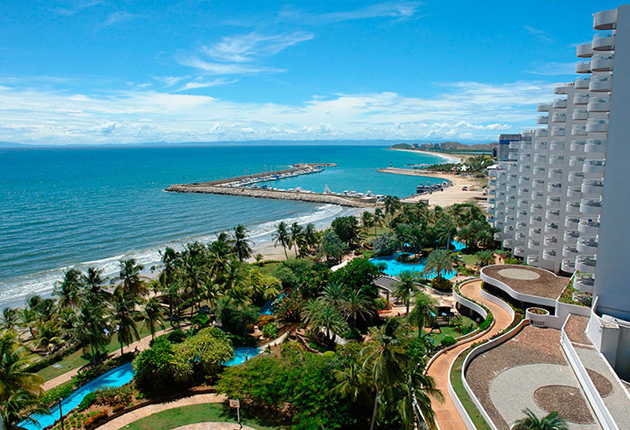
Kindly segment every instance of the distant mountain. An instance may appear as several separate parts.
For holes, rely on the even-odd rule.
[[[458,142],[443,142],[441,143],[425,143],[421,144],[415,143],[411,144],[407,143],[403,143],[395,144],[390,147],[393,149],[414,149],[428,151],[486,151],[490,152],[494,148],[498,146],[498,142],[493,142],[485,144],[465,144]]]
[[[11,142],[0,142],[0,148],[11,148],[28,147],[32,145],[28,145]]]

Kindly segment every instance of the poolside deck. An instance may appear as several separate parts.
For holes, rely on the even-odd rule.
[[[504,284],[517,293],[545,298],[554,300],[559,297],[571,279],[562,277],[557,276],[553,273],[546,270],[522,265],[493,265],[482,268],[483,274]]]

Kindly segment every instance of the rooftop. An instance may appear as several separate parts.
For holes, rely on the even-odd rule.
[[[560,277],[546,270],[522,265],[494,265],[485,267],[482,270],[484,274],[505,284],[518,293],[547,298],[554,299],[558,298],[569,282],[570,278]]]

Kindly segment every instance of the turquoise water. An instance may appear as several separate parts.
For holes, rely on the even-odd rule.
[[[413,193],[421,178],[378,173],[376,168],[409,164],[442,162],[439,157],[397,151],[371,146],[279,146],[239,146],[132,148],[110,147],[32,149],[0,149],[0,304],[15,304],[28,295],[49,293],[66,268],[75,266],[80,269],[96,265],[107,276],[116,275],[120,258],[134,258],[147,268],[159,261],[159,250],[168,245],[176,248],[189,241],[209,241],[218,232],[243,224],[250,229],[256,241],[267,240],[278,221],[325,224],[336,216],[354,212],[334,205],[211,195],[165,193],[163,189],[174,183],[204,181],[285,167],[296,162],[331,162],[340,165],[320,173],[279,181],[278,185],[287,188],[297,186],[321,192],[327,184],[332,191],[351,190],[405,196]]]
[[[106,387],[119,387],[131,381],[134,375],[131,362],[111,370],[85,385],[75,391],[61,402],[63,414],[66,414],[73,409],[76,408],[87,395],[99,388]],[[39,430],[54,423],[59,417],[59,406],[56,406],[51,409],[51,415],[39,415],[34,417],[40,425],[23,422],[19,424],[27,430]],[[256,348],[244,347],[239,348],[235,348],[235,357],[225,365],[230,366],[241,364],[261,353]]]
[[[371,258],[370,261],[375,264],[383,263],[385,266],[384,273],[390,276],[398,276],[401,272],[408,271],[414,271],[420,273],[424,270],[425,266],[426,258],[420,263],[415,264],[401,263],[395,260],[396,258],[405,253],[401,252],[397,252],[390,256],[384,256]],[[452,244],[457,252],[458,251],[465,249],[466,245],[464,243],[453,241]],[[442,272],[442,277],[449,279],[453,278],[456,274],[456,272],[446,272]],[[435,278],[435,275],[425,277],[431,279]]]

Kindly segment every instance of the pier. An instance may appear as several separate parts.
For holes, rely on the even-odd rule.
[[[377,202],[376,196],[350,195],[329,192],[321,193],[316,193],[308,190],[296,189],[285,190],[269,188],[267,184],[260,186],[259,183],[272,181],[301,175],[321,172],[324,167],[337,167],[331,163],[301,163],[290,166],[290,168],[205,182],[185,184],[177,184],[169,186],[165,191],[183,193],[200,193],[225,195],[310,202],[361,208],[375,206]]]

